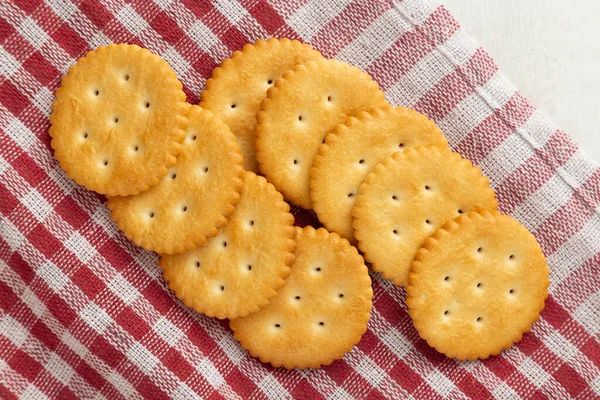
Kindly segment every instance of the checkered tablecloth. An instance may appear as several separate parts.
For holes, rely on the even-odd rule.
[[[600,394],[600,169],[589,161],[563,131],[557,129],[506,80],[488,54],[473,41],[443,7],[425,0],[384,1],[368,0],[221,0],[210,3],[195,0],[115,1],[102,3],[96,0],[0,0],[0,382],[0,398],[14,398],[230,398],[368,398],[509,397],[596,398]],[[171,64],[184,84],[189,103],[197,103],[207,77],[219,62],[247,42],[272,36],[300,38],[325,54],[360,67],[378,81],[391,104],[412,107],[434,119],[447,136],[452,147],[478,164],[490,178],[502,211],[516,217],[537,237],[548,259],[551,279],[550,295],[540,319],[522,341],[508,351],[484,361],[460,362],[440,356],[418,337],[404,305],[405,291],[374,275],[374,306],[368,330],[353,351],[331,365],[314,371],[288,371],[261,364],[241,349],[225,322],[201,316],[184,307],[167,289],[157,265],[157,256],[133,245],[112,223],[103,197],[86,190],[67,178],[52,155],[47,131],[53,93],[70,65],[92,48],[113,42],[136,43],[158,53]],[[295,208],[298,224],[314,223],[314,215]]]

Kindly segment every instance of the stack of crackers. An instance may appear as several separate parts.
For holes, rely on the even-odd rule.
[[[548,271],[540,246],[526,228],[508,216],[499,214],[494,192],[479,169],[450,149],[441,131],[425,116],[409,109],[390,106],[371,76],[343,62],[326,59],[312,47],[294,40],[272,38],[247,45],[213,71],[199,105],[188,104],[180,82],[166,61],[136,45],[114,44],[91,51],[69,70],[56,94],[49,130],[55,155],[67,175],[90,190],[106,195],[113,219],[126,236],[141,247],[158,253],[168,286],[184,304],[208,316],[227,319],[241,345],[261,361],[288,368],[316,368],[340,358],[359,341],[369,322],[373,291],[364,256],[374,270],[408,290],[406,302],[418,333],[440,352],[461,359],[485,358],[513,345],[538,317],[547,295]],[[295,227],[288,203],[315,210],[325,228]]]

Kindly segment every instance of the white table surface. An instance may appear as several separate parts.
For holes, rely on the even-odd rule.
[[[585,153],[596,162],[600,164],[600,25],[597,20],[600,13],[600,1],[596,0],[440,0],[458,21],[488,52],[495,60],[505,75],[531,102],[551,119],[557,127],[567,132],[578,142]]]

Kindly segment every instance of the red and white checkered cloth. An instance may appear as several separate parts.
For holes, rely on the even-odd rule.
[[[1,0],[0,9],[0,398],[48,398],[277,398],[294,396],[307,398],[502,397],[598,398],[600,387],[600,169],[587,160],[569,137],[555,127],[508,83],[490,57],[464,31],[444,8],[425,0],[386,1],[366,0],[223,0],[207,3],[195,0],[113,1],[103,4],[96,0]],[[159,54],[171,64],[184,84],[189,103],[197,103],[206,78],[220,61],[247,42],[272,36],[298,38],[310,43],[325,55],[349,62],[367,71],[378,81],[392,104],[413,107],[429,116],[442,128],[453,148],[479,165],[491,180],[503,212],[513,215],[535,234],[548,259],[551,272],[550,296],[540,319],[522,341],[508,351],[484,361],[460,362],[440,356],[418,337],[404,306],[405,291],[374,275],[374,306],[368,331],[353,351],[331,365],[317,370],[288,371],[261,364],[240,348],[225,322],[201,316],[186,308],[166,289],[154,254],[136,247],[121,234],[110,219],[104,199],[69,180],[51,154],[47,129],[53,93],[70,65],[92,48],[112,42],[138,43]],[[314,215],[295,209],[298,224],[314,223]]]

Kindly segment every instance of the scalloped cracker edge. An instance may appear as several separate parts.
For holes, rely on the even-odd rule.
[[[224,59],[220,66],[214,69],[211,78],[206,81],[206,90],[202,91],[200,105],[220,116],[231,129],[240,144],[244,160],[244,168],[258,173],[258,166],[255,155],[255,142],[254,127],[256,123],[255,115],[260,109],[260,103],[266,96],[267,90],[286,71],[309,60],[314,60],[322,58],[321,54],[309,45],[296,40],[271,38],[267,40],[259,40],[253,44],[246,44],[241,51],[235,51],[230,58]]]
[[[189,124],[186,130],[186,139],[177,162],[159,184],[135,196],[110,198],[107,204],[118,227],[136,244],[146,249],[162,254],[180,253],[191,250],[203,244],[211,237],[217,235],[219,229],[227,224],[229,217],[233,214],[242,189],[242,158],[238,143],[228,127],[209,111],[203,110],[198,106],[192,106],[189,110]]]
[[[328,365],[352,349],[366,331],[372,305],[372,294],[371,281],[363,259],[348,241],[322,228],[316,230],[310,226],[303,229],[297,228],[296,260],[284,287],[268,306],[244,318],[230,320],[230,324],[236,338],[250,354],[265,363],[270,363],[275,367],[283,366],[288,369],[318,368],[322,365]]]
[[[54,155],[68,176],[86,188],[108,196],[122,196],[138,194],[157,184],[175,162],[185,136],[183,129],[187,123],[185,115],[189,107],[182,85],[169,65],[157,55],[136,45],[113,44],[90,51],[76,62],[62,79],[52,106],[50,133]],[[130,93],[125,86],[131,77],[132,83],[139,77],[138,70],[147,82],[140,86],[146,88],[146,93]],[[110,103],[102,100],[105,91],[113,92],[119,90]],[[151,113],[152,119],[151,124],[139,120],[145,113]],[[115,53],[128,57],[119,57],[120,64],[111,64]],[[151,127],[141,135],[136,129],[140,126]],[[155,89],[158,77],[161,82],[160,88]],[[145,162],[140,164],[139,160],[143,155]],[[129,68],[125,70],[126,63],[130,63]],[[77,107],[76,112],[72,111],[73,106]],[[141,101],[137,106],[133,101]]]
[[[547,264],[541,248],[531,233],[514,219],[496,212],[473,212],[448,222],[425,241],[412,264],[407,291],[407,305],[414,324],[422,338],[439,352],[453,358],[464,360],[482,359],[497,355],[521,340],[524,333],[529,332],[543,309],[548,293],[549,281]],[[520,262],[520,257],[526,258],[526,267],[519,273],[509,269],[519,265],[505,267],[501,262],[494,263],[488,276],[499,276],[505,280],[497,279],[486,285],[485,276],[473,276],[468,262],[438,276],[438,283],[428,284],[432,280],[424,278],[435,274],[435,266],[430,265],[429,259],[436,250],[449,245],[448,239],[455,235],[464,234],[467,226],[474,224],[491,223],[495,221],[508,225],[511,230],[505,241],[512,235],[520,235],[520,241],[516,240],[514,246],[522,246],[520,254],[516,248],[509,251],[510,255],[504,262]],[[447,329],[442,330],[444,322],[435,322],[449,316],[460,307],[467,307],[466,313],[473,311],[471,317],[474,321],[469,323],[462,321],[460,326],[467,327],[481,323],[496,323],[497,327],[489,333],[497,343],[482,343],[482,338],[462,331],[467,328],[451,328],[452,334],[445,334]],[[424,314],[422,309],[427,302],[427,298],[433,296],[432,305],[441,312],[447,306],[436,301],[434,287],[455,284],[454,290],[462,291],[462,301],[448,306],[448,314],[432,316]],[[518,327],[509,326],[511,320],[500,318],[495,321],[493,316],[485,316],[485,311],[472,309],[478,307],[482,309],[483,299],[493,297],[495,302],[489,301],[484,305],[494,304],[495,310],[513,319],[522,317]],[[496,251],[492,242],[485,242],[486,238],[482,236],[481,243],[461,243],[470,246],[477,256],[485,256],[487,250]],[[520,305],[517,298],[507,300],[503,297],[519,296],[522,290],[524,296],[532,296],[529,303],[517,310]],[[526,288],[513,289],[518,283],[506,281],[515,280],[515,276],[531,280]],[[475,305],[471,306],[465,302],[466,292],[472,292]],[[485,292],[478,293],[483,290],[501,291],[485,297]],[[495,231],[490,234],[499,236],[499,232]],[[425,288],[428,292],[423,298]],[[478,327],[470,331],[477,332]]]
[[[159,263],[169,287],[184,304],[198,312],[221,319],[242,317],[255,312],[268,304],[281,288],[290,273],[290,266],[295,260],[294,252],[296,231],[293,226],[294,218],[289,212],[289,205],[283,201],[283,197],[264,177],[260,177],[251,172],[245,172],[241,198],[228,225],[220,230],[219,234],[211,239],[204,245],[187,253],[161,257]]]

